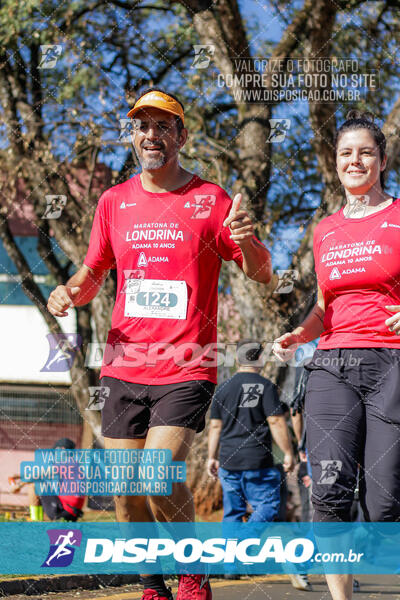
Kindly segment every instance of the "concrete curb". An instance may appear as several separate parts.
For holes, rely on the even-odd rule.
[[[81,575],[70,575],[39,577],[21,577],[20,579],[0,580],[0,596],[4,596],[20,594],[27,595],[35,595],[47,592],[60,592],[67,591],[78,588],[83,588],[87,590],[99,589],[101,587],[116,587],[140,582],[138,574],[128,575],[114,575],[110,574],[88,575],[79,574]]]

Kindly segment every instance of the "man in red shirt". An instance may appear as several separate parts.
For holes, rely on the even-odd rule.
[[[205,417],[216,383],[215,345],[216,341],[218,277],[222,260],[234,260],[247,276],[258,282],[268,283],[272,275],[270,253],[254,236],[252,223],[246,211],[240,208],[240,193],[232,201],[223,189],[190,173],[179,164],[179,151],[185,144],[188,133],[184,126],[184,108],[175,96],[154,88],[142,94],[128,114],[134,121],[133,144],[142,168],[141,173],[105,192],[100,198],[94,220],[88,251],[83,265],[65,286],[58,286],[50,295],[48,309],[56,316],[64,316],[70,306],[87,304],[96,296],[110,269],[117,268],[117,294],[103,362],[101,384],[111,390],[102,412],[102,427],[106,448],[171,449],[173,460],[185,460],[196,433],[204,429]],[[144,522],[158,520],[194,522],[193,497],[184,483],[174,483],[171,496],[120,496],[115,499],[117,520]],[[180,576],[177,600],[211,600],[210,585],[199,575]],[[172,598],[161,575],[143,577],[145,591],[142,600],[159,600]]]

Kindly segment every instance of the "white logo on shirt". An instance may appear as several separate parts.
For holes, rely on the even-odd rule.
[[[141,252],[139,255],[138,261],[137,263],[137,267],[147,266],[148,264],[148,262],[146,256],[144,252]]]
[[[328,236],[332,235],[335,231],[333,230],[329,232],[330,233],[325,234],[321,241],[324,241]]]
[[[216,200],[216,196],[212,194],[207,194],[203,195],[194,195],[195,203],[190,203],[189,201],[185,203],[184,208],[193,208],[194,210],[190,218],[193,219],[206,219],[210,216],[212,207],[215,206]]]
[[[354,274],[366,272],[366,270],[364,267],[358,268],[353,268],[341,271],[343,275],[350,274]]]
[[[242,397],[239,406],[240,407],[252,408],[258,405],[260,399],[264,391],[264,384],[257,384],[251,383],[249,384],[242,384]]]
[[[339,279],[341,278],[341,275],[338,268],[336,267],[334,267],[331,272],[329,278],[330,280]]]
[[[119,209],[124,209],[128,207],[135,206],[136,206],[136,203],[126,203],[123,201],[120,205]]]
[[[381,226],[381,228],[389,228],[387,227],[399,228],[400,230],[400,225],[389,223],[386,220]]]
[[[152,256],[146,257],[145,253],[141,252],[138,259],[137,266],[138,267],[147,267],[149,262],[150,263],[159,263],[163,262],[165,263],[169,262],[169,260],[168,256]]]

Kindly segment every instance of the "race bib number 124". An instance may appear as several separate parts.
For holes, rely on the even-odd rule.
[[[186,319],[187,309],[187,286],[185,281],[156,280],[150,279],[135,279],[126,281],[125,317],[159,318],[170,319]]]

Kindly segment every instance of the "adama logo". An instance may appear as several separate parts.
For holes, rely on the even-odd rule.
[[[381,226],[381,228],[386,228],[390,227],[392,228],[396,228],[400,229],[400,225],[389,223],[386,220]]]
[[[146,256],[144,252],[141,252],[139,255],[138,261],[137,263],[137,267],[142,267],[142,266],[146,267],[148,264],[148,262]]]
[[[334,267],[331,272],[329,276],[329,278],[330,280],[339,279],[341,278],[341,275],[339,269],[336,267]]]
[[[341,273],[345,275],[350,274],[354,274],[366,272],[366,270],[363,266],[362,268],[353,268],[341,271],[343,272]]]
[[[167,262],[169,262],[169,258],[165,256],[154,256],[146,257],[145,253],[141,252],[139,256],[137,266],[140,267],[144,267],[148,266],[148,263]]]
[[[120,205],[119,209],[124,209],[129,207],[136,206],[136,203],[126,203],[123,201]]]

